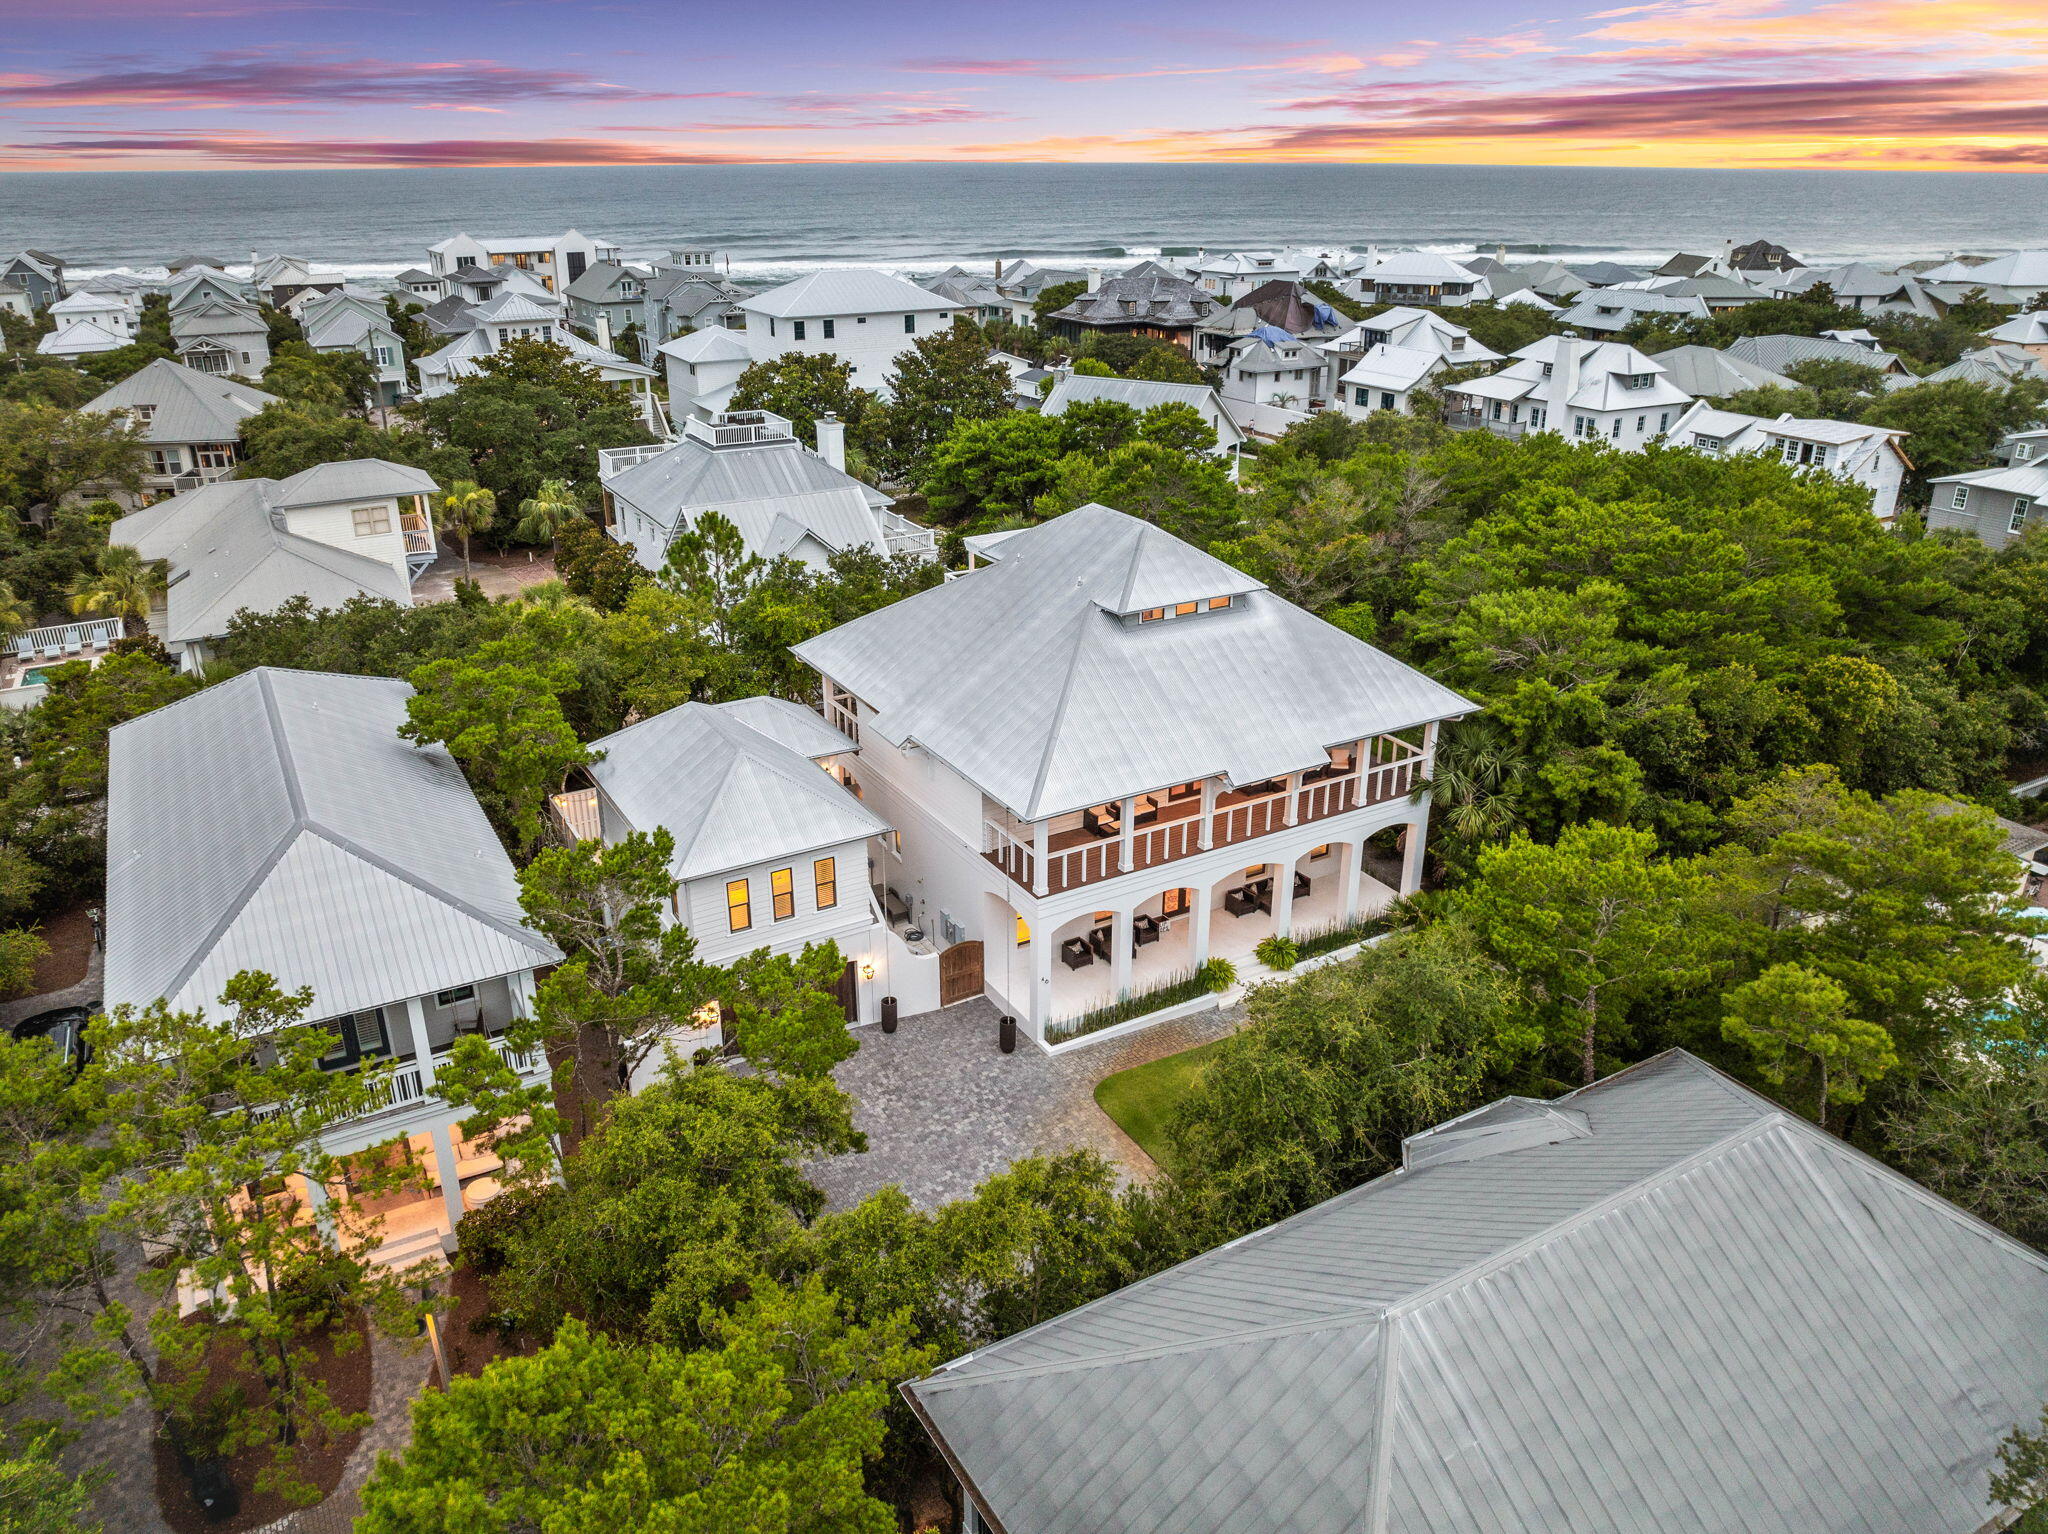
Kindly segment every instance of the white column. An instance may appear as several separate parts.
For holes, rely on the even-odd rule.
[[[1438,721],[1431,721],[1425,725],[1420,770],[1422,781],[1428,781],[1432,776],[1440,726]]]
[[[457,1159],[449,1123],[437,1122],[432,1126],[431,1133],[436,1170],[440,1182],[451,1231],[455,1229],[465,1212],[461,1192]]]
[[[1029,949],[1029,991],[1025,1001],[1030,1013],[1024,1021],[1030,1024],[1035,1034],[1042,1038],[1050,1020],[1053,954],[1046,923],[1035,915],[1032,919]]]
[[[1404,834],[1400,894],[1404,897],[1414,894],[1419,889],[1423,873],[1427,820],[1427,806],[1425,802],[1422,814],[1408,822]]]
[[[416,1061],[422,1069],[423,1079],[430,1083],[432,1073],[429,1068],[430,1048],[423,998],[414,996],[407,998],[405,1003],[409,1028],[412,1034],[412,1051]]]
[[[1034,842],[1033,893],[1042,898],[1049,893],[1049,821],[1041,820],[1033,825]]]
[[[1114,977],[1114,990],[1116,999],[1124,999],[1131,991],[1133,912],[1120,908],[1113,914],[1111,925],[1112,964]]]
[[[1273,884],[1273,909],[1274,933],[1283,937],[1291,935],[1292,902],[1295,862],[1269,864],[1275,870]]]
[[[1119,842],[1119,871],[1128,872],[1133,868],[1133,847],[1135,806],[1136,802],[1135,796],[1126,796],[1121,802]]]
[[[1300,773],[1294,772],[1286,775],[1285,782],[1282,825],[1293,826],[1299,818],[1297,797],[1300,789]]]
[[[1190,913],[1190,949],[1194,966],[1198,968],[1210,959],[1211,887],[1206,884],[1191,891],[1195,898]]]
[[[1203,780],[1201,786],[1201,815],[1199,829],[1198,845],[1203,850],[1210,850],[1213,845],[1213,817],[1215,812],[1217,795],[1217,780],[1212,777]]]
[[[1362,840],[1346,844],[1340,859],[1340,921],[1347,926],[1357,918],[1358,896],[1364,844]]]
[[[514,1014],[521,1017],[533,1016],[536,990],[533,972],[529,970],[515,973],[507,978]]]

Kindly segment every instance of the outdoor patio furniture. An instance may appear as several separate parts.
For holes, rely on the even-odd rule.
[[[885,911],[891,922],[908,922],[910,918],[910,907],[901,895],[892,888],[885,887],[883,897]]]
[[[1107,962],[1111,957],[1111,927],[1105,925],[1094,928],[1090,933],[1087,940],[1091,948]]]
[[[1293,892],[1293,898],[1298,899],[1306,898],[1310,895],[1312,887],[1312,880],[1305,874],[1298,872],[1294,875]]]
[[[1133,919],[1133,950],[1148,944],[1157,942],[1161,936],[1158,919],[1150,914],[1140,914]]]
[[[1225,893],[1225,907],[1229,914],[1241,917],[1264,911],[1270,911],[1270,881],[1261,881],[1231,889]]]
[[[1108,838],[1120,835],[1120,827],[1116,816],[1104,816],[1095,808],[1091,807],[1083,811],[1083,828],[1098,838]]]
[[[1061,946],[1061,956],[1064,963],[1072,970],[1092,965],[1095,955],[1087,939],[1076,937],[1065,940]]]

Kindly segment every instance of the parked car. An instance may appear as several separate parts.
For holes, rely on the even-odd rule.
[[[10,1032],[15,1039],[47,1038],[52,1046],[71,1060],[75,1068],[82,1068],[90,1057],[90,1046],[85,1036],[91,1009],[70,1005],[33,1015],[15,1024]]]

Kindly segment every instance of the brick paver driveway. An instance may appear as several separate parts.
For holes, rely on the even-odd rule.
[[[1085,1147],[1098,1151],[1138,1179],[1154,1174],[1155,1164],[1093,1103],[1093,1086],[1106,1076],[1234,1032],[1242,1009],[1213,1010],[1051,1057],[1023,1038],[1011,1056],[999,1053],[996,1009],[984,999],[903,1019],[894,1036],[872,1026],[858,1030],[862,1048],[833,1074],[857,1102],[856,1122],[869,1138],[869,1151],[814,1164],[808,1173],[839,1209],[892,1182],[901,1185],[917,1205],[928,1208],[959,1198],[1021,1156]]]

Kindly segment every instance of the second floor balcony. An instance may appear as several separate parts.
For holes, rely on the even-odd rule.
[[[1385,735],[1333,754],[1329,765],[1262,783],[1225,788],[1215,780],[1191,783],[1028,826],[996,810],[985,818],[983,856],[1020,887],[1038,896],[1055,895],[1220,848],[1251,841],[1371,805],[1404,799],[1426,780],[1429,746]]]

